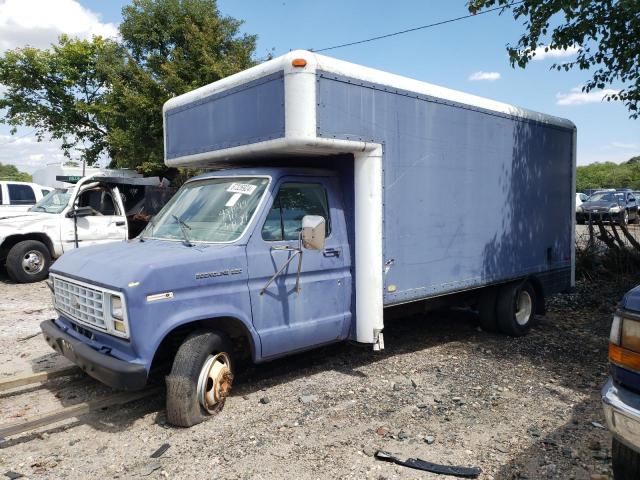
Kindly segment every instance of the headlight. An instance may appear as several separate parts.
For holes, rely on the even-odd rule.
[[[610,213],[616,213],[620,212],[621,208],[620,206],[613,206],[615,207],[611,207],[609,210]]]
[[[581,206],[577,206],[576,209],[576,211],[581,213],[582,211],[583,213],[583,207]]]
[[[113,295],[111,297],[111,304],[110,308],[111,312],[111,316],[115,319],[123,320],[123,306],[122,297]]]
[[[112,323],[113,329],[115,334],[121,336],[128,336],[127,328],[126,324],[124,320],[124,310],[123,301],[121,296],[112,294],[110,298],[110,311],[112,319]]]

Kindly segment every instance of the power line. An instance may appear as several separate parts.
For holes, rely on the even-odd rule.
[[[370,42],[395,36],[446,24],[466,19],[493,12],[497,10],[502,10],[512,6],[524,3],[525,0],[521,0],[504,5],[479,12],[475,14],[471,14],[421,26],[416,27],[396,32],[378,36],[362,40],[347,43],[318,49],[310,49],[310,51],[321,52]]]

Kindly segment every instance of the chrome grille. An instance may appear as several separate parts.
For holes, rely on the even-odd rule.
[[[56,276],[53,279],[55,307],[71,319],[78,322],[106,330],[106,326],[104,310],[105,294],[103,291],[97,288],[88,287]]]

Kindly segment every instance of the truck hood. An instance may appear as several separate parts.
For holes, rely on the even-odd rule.
[[[16,233],[41,232],[47,232],[49,228],[56,227],[59,223],[59,215],[39,212],[10,212],[12,213],[0,214],[0,237],[4,237]]]
[[[136,239],[128,242],[116,242],[73,250],[66,253],[52,266],[51,272],[107,288],[124,291],[134,288],[145,293],[156,293],[164,289],[173,290],[193,287],[198,275],[206,274],[202,279],[203,284],[212,280],[220,282],[225,271],[234,270],[233,274],[240,273],[246,276],[246,260],[244,246],[221,244],[201,244],[189,247],[180,242],[157,240],[147,240],[143,242]]]
[[[620,303],[620,307],[623,309],[632,311],[636,313],[640,313],[640,285],[635,287],[631,290],[626,293]]]

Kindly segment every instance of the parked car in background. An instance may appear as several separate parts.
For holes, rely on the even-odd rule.
[[[13,181],[0,181],[0,215],[5,213],[26,211],[50,192],[54,189],[39,185],[34,183]]]
[[[583,224],[588,221],[602,220],[603,221],[627,224],[637,222],[639,217],[637,200],[634,194],[631,190],[605,190],[596,192],[578,207],[576,207],[576,218],[578,223]]]
[[[611,375],[602,390],[602,401],[607,425],[613,436],[612,447],[612,461],[615,480],[628,480],[640,478],[640,286],[636,286],[624,296],[614,316],[610,334],[609,347],[609,360],[611,364]]]
[[[27,211],[22,211],[0,214],[0,265],[6,265],[7,273],[15,282],[26,283],[43,280],[47,277],[52,260],[75,248],[124,240],[135,237],[146,226],[151,216],[158,211],[176,190],[158,187],[158,177],[144,178],[109,177],[95,175],[82,178],[74,187],[54,190]]]
[[[580,205],[588,200],[589,196],[583,193],[576,193],[576,213],[578,210],[578,208]]]

